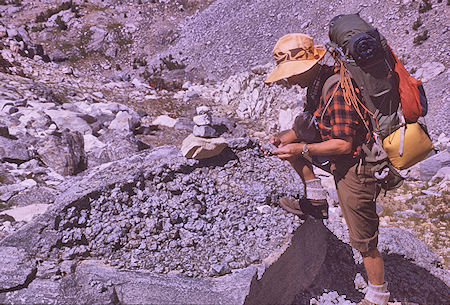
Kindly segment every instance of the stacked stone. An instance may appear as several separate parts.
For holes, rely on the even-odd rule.
[[[216,130],[212,125],[212,120],[211,111],[210,107],[206,106],[201,106],[196,108],[197,114],[193,119],[195,125],[193,129],[193,133],[196,137],[209,138],[215,138],[219,136]]]

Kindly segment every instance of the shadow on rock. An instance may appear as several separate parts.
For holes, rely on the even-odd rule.
[[[358,273],[365,275],[364,266],[354,262],[352,247],[338,239],[334,234],[319,221],[308,219],[294,234],[291,245],[286,251],[276,262],[266,269],[261,279],[253,279],[249,293],[244,304],[292,304],[299,305],[310,304],[310,299],[319,297],[327,292],[335,291],[340,295],[353,302],[358,302],[365,296],[355,288],[354,279]],[[450,292],[449,287],[441,280],[433,275],[426,269],[416,265],[414,261],[395,253],[383,253],[386,268],[386,280],[389,284],[389,289],[391,293],[391,301],[412,302],[422,304],[448,304]]]
[[[226,147],[221,153],[213,157],[205,159],[201,159],[199,162],[198,167],[222,167],[227,163],[232,160],[238,160],[238,156],[228,147]]]
[[[410,260],[398,254],[384,254],[386,280],[389,284],[389,289],[391,293],[391,299],[394,300],[404,302],[410,302],[422,304],[450,304],[450,288],[440,279],[432,275],[425,269],[416,265]]]

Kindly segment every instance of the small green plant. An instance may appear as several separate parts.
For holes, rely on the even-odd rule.
[[[117,44],[122,47],[125,46],[130,45],[134,42],[133,41],[130,35],[126,35],[123,31],[123,25],[120,23],[115,22],[117,23],[111,23],[107,25],[107,29],[112,32],[114,33],[114,39]]]
[[[143,67],[147,66],[147,61],[144,55],[142,55],[137,57],[133,60],[133,64],[135,65],[138,65]]]
[[[154,88],[160,90],[165,89],[170,91],[177,90],[181,89],[183,84],[177,81],[168,81],[162,77],[162,73],[160,69],[158,68],[152,67],[152,72],[146,69],[145,70],[144,72],[139,75],[144,78],[149,85]]]
[[[428,31],[429,30],[425,30],[422,34],[418,34],[414,39],[413,41],[414,45],[419,45],[421,44],[429,38]]]
[[[57,25],[59,30],[63,31],[68,29],[68,27],[66,23],[62,20],[61,16],[58,16],[55,21]]]
[[[161,70],[165,69],[163,68],[165,67],[169,70],[183,69],[187,66],[184,63],[176,61],[170,53],[168,56],[164,57],[161,58],[162,64]]]
[[[86,48],[92,40],[92,37],[93,33],[88,26],[84,26],[81,31],[81,33],[77,46],[79,48],[81,57],[85,57],[88,55],[86,49]]]
[[[31,29],[32,32],[39,32],[45,29],[45,25],[36,25],[38,26],[33,26]]]
[[[419,27],[423,24],[421,19],[419,16],[416,21],[413,23],[412,28],[413,30],[417,31]]]
[[[78,9],[77,5],[72,2],[72,0],[66,2],[64,2],[56,8],[50,8],[45,11],[46,12],[42,12],[37,16],[36,17],[34,21],[38,23],[47,21],[50,17],[62,11],[71,9],[70,10],[75,13],[78,14]]]
[[[428,11],[432,9],[432,5],[429,0],[423,0],[423,2],[419,5],[419,9],[418,11],[419,13],[423,13]]]

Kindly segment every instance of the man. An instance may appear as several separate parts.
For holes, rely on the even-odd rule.
[[[301,141],[302,130],[296,131],[297,118],[293,129],[272,138],[271,142],[279,148],[271,152],[281,159],[289,161],[305,183],[306,187],[306,199],[298,201],[290,199],[281,200],[280,205],[288,211],[301,215],[310,212],[303,209],[307,207],[305,200],[313,205],[324,200],[319,179],[315,177],[310,161],[310,157],[329,156],[332,162],[331,169],[335,180],[340,205],[349,230],[350,244],[361,253],[369,282],[369,288],[360,305],[386,305],[390,296],[384,278],[384,265],[382,257],[377,248],[379,219],[376,210],[375,202],[380,189],[370,170],[372,165],[364,161],[361,149],[362,143],[370,136],[366,130],[362,121],[354,109],[345,102],[341,88],[337,83],[328,90],[325,102],[321,97],[324,84],[330,75],[334,74],[331,67],[319,64],[326,52],[321,46],[314,46],[313,39],[305,34],[289,34],[282,37],[275,46],[273,54],[278,66],[269,75],[265,82],[270,83],[285,79],[292,85],[296,84],[307,88],[307,101],[305,109],[309,112],[313,112],[318,124],[322,141]],[[368,119],[368,113],[363,113],[364,117]],[[315,193],[311,196],[308,192]]]

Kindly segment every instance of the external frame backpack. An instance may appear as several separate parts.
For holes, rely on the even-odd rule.
[[[425,129],[417,121],[420,116],[424,116],[427,111],[427,102],[421,82],[413,78],[407,71],[389,47],[385,38],[373,27],[366,22],[357,14],[335,16],[331,21],[329,31],[330,42],[327,46],[340,69],[340,74],[333,76],[325,82],[322,93],[322,97],[326,102],[326,108],[332,100],[326,101],[326,93],[337,83],[342,88],[346,102],[351,103],[361,117],[361,107],[370,114],[371,124],[365,127],[372,136],[372,143],[364,143],[363,149],[366,161],[378,164],[375,175],[379,177],[386,176],[386,168],[390,168],[394,172],[393,166],[398,169],[405,169],[422,160],[428,155],[433,148]],[[362,96],[362,102],[358,97]]]

